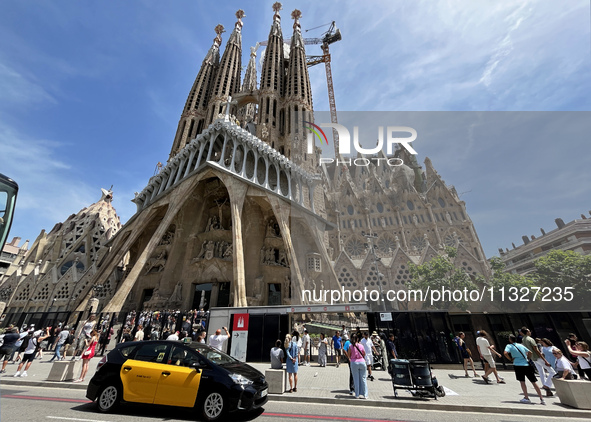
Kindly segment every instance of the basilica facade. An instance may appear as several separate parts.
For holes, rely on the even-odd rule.
[[[33,247],[8,306],[26,311],[32,306],[68,306],[68,310],[87,310],[91,299],[99,299],[98,308],[102,313],[146,309],[183,309],[301,304],[306,302],[301,292],[311,289],[403,289],[409,280],[408,262],[423,263],[444,252],[447,245],[457,248],[456,264],[470,273],[488,276],[489,270],[476,231],[454,187],[446,185],[427,157],[423,167],[402,149],[394,152],[405,164],[392,170],[389,166],[342,167],[320,164],[320,148],[314,147],[311,154],[306,143],[309,122],[314,122],[312,94],[298,9],[293,11],[289,43],[284,40],[280,3],[275,3],[266,47],[259,77],[256,64],[257,50],[251,48],[245,72],[242,78],[242,10],[237,11],[235,24],[221,53],[223,26],[215,26],[215,38],[204,59],[184,105],[166,165],[133,198],[138,212],[122,227],[116,218],[99,217],[92,229],[80,214],[63,224],[67,231],[55,231],[63,246],[44,249],[40,241]],[[37,271],[36,284],[22,278]],[[95,206],[110,207],[110,200],[103,198]],[[87,239],[81,251],[78,232]],[[53,283],[54,289],[45,291],[43,285]],[[33,271],[39,260],[46,263]],[[56,278],[65,286],[57,289]],[[16,274],[8,281],[16,283]]]

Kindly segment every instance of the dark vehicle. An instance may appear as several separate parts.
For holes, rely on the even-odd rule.
[[[254,368],[204,344],[196,343],[185,344],[175,341],[143,341],[122,343],[100,360],[95,374],[89,384],[86,396],[93,401],[97,401],[98,409],[102,412],[110,412],[121,402],[128,402],[187,407],[194,407],[206,421],[220,420],[226,412],[251,410],[259,408],[267,402],[268,385],[263,375]]]

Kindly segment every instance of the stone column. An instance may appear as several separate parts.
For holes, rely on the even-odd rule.
[[[190,194],[200,181],[195,179],[190,183],[185,183],[180,185],[177,189],[169,205],[167,212],[139,257],[127,277],[118,288],[116,293],[105,307],[103,313],[120,312],[131,290],[149,258],[181,208],[191,196]],[[115,261],[109,272],[103,271],[103,278],[98,277],[93,280],[93,284],[100,284],[104,283],[119,261]],[[122,255],[127,252],[133,243],[127,241],[128,247]],[[136,230],[136,237],[141,234],[141,230]],[[146,218],[141,220],[146,223]]]
[[[225,176],[222,180],[227,188],[230,198],[232,224],[233,250],[233,280],[232,284],[233,300],[233,307],[247,307],[246,292],[246,287],[244,261],[244,249],[242,235],[242,214],[245,196],[249,186],[244,183]]]
[[[0,302],[0,317],[3,314],[6,307],[6,302],[2,302],[4,301]]]
[[[273,195],[267,193],[267,197],[280,226],[281,233],[286,250],[290,259],[291,273],[292,277],[291,284],[291,292],[292,304],[297,304],[301,303],[302,295],[302,291],[304,288],[304,280],[300,270],[300,268],[293,243],[289,221],[291,210],[291,206]],[[286,296],[290,296],[289,295],[286,291]]]

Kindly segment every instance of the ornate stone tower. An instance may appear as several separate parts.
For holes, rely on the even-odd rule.
[[[277,2],[273,5],[274,14],[272,26],[268,38],[268,42],[262,67],[259,94],[257,128],[257,136],[262,140],[270,144],[272,148],[276,148],[282,153],[278,146],[280,135],[284,134],[284,129],[282,119],[284,120],[282,97],[284,86],[284,78],[285,78],[283,38],[281,26],[281,17],[279,13],[282,7],[281,3]]]
[[[240,91],[240,86],[242,43],[242,35],[241,33],[243,24],[241,19],[245,16],[243,9],[236,12],[237,21],[227,43],[222,57],[221,62],[216,74],[208,107],[209,115],[206,125],[211,124],[224,109],[229,97]]]
[[[103,257],[108,250],[105,246],[109,241],[122,227],[118,216],[112,204],[113,191],[102,189],[101,198],[95,203],[68,217],[66,221],[56,224],[49,233],[42,231],[24,257],[13,263],[14,268],[10,268],[10,276],[3,279],[2,288],[7,288],[14,292],[7,306],[7,314],[17,318],[19,313],[48,312],[62,312],[69,311],[76,307],[80,299],[89,293],[93,285],[92,280]],[[114,293],[122,274],[119,267],[101,285],[101,289],[94,295],[100,298],[109,297]]]
[[[207,112],[215,75],[218,67],[220,58],[219,51],[222,41],[221,35],[225,28],[219,24],[215,28],[216,36],[213,41],[213,44],[205,57],[189,94],[179,122],[177,130],[169,157],[170,158],[174,157],[185,145],[206,127]]]
[[[285,89],[285,108],[287,115],[287,135],[284,139],[285,146],[291,159],[309,171],[316,172],[318,167],[315,154],[306,154],[306,135],[308,131],[304,128],[309,127],[309,123],[314,121],[311,88],[306,59],[306,54],[299,20],[302,13],[296,9],[291,15],[294,20],[293,33],[291,40],[288,72]]]

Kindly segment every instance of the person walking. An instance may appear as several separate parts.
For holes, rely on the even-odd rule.
[[[485,373],[482,377],[486,384],[490,383],[489,376],[493,372],[495,376],[498,384],[505,384],[504,379],[500,377],[496,368],[496,364],[494,359],[493,354],[498,357],[502,355],[495,350],[494,345],[490,345],[486,331],[482,330],[477,333],[479,337],[478,337],[476,341],[478,350],[479,350],[480,358],[485,361]]]
[[[342,339],[339,331],[336,331],[334,336],[332,337],[331,342],[331,348],[334,350],[336,363],[336,367],[338,368],[340,364],[340,359],[342,351]]]
[[[299,351],[298,346],[298,338],[299,334],[298,331],[293,331],[289,346],[286,351],[287,356],[286,365],[286,370],[288,374],[288,378],[290,386],[289,393],[297,392],[298,370]]]
[[[110,341],[113,333],[114,332],[113,327],[105,327],[102,331],[99,338],[99,348],[98,355],[103,356]]]
[[[550,390],[552,383],[551,377],[546,378],[545,373],[545,368],[551,367],[550,363],[546,359],[543,354],[538,348],[536,341],[531,337],[531,332],[528,328],[524,326],[519,330],[523,337],[522,339],[522,343],[532,354],[531,358],[534,363],[540,377],[544,389],[549,397],[553,394]]]
[[[320,336],[318,348],[318,365],[321,367],[326,367],[327,361],[327,357],[328,341],[326,338],[324,333],[321,333]]]
[[[509,337],[510,344],[507,345],[504,351],[505,357],[514,364],[514,370],[517,380],[520,382],[521,388],[524,394],[524,398],[519,401],[522,403],[527,404],[531,404],[531,400],[529,398],[528,390],[525,381],[526,376],[531,383],[539,397],[542,405],[546,405],[541,390],[537,383],[537,379],[535,375],[535,368],[529,365],[528,359],[532,356],[532,352],[525,346],[516,342],[516,336],[512,334]]]
[[[478,374],[475,369],[474,362],[472,358],[471,352],[464,340],[465,338],[465,333],[460,331],[454,339],[454,341],[458,347],[461,356],[463,360],[463,365],[465,372],[465,377],[470,379],[470,375],[468,373],[468,363],[470,364],[475,377],[478,377]]]
[[[14,377],[26,377],[28,376],[27,372],[32,364],[34,360],[35,355],[37,351],[40,347],[40,343],[51,336],[50,331],[51,327],[47,327],[44,333],[38,336],[33,337],[33,335],[25,337],[27,343],[22,360],[19,364],[15,373]],[[24,365],[24,370],[22,373],[20,372]]]
[[[0,370],[0,374],[5,373],[7,364],[10,357],[17,349],[16,343],[29,334],[26,331],[20,334],[17,326],[7,330],[7,333],[2,336],[3,343],[0,349],[0,359],[3,357],[2,369]]]
[[[347,330],[345,325],[342,325],[341,336],[344,341],[348,341],[350,339],[349,335],[349,331]]]
[[[556,374],[555,367],[556,358],[553,353],[554,346],[550,339],[544,338],[540,339],[541,351],[545,358],[550,364],[550,366],[545,366],[544,369],[548,372],[548,376],[547,383],[543,383],[543,387],[546,392],[546,395],[549,397],[554,396],[550,388],[553,384],[553,379]],[[540,375],[541,379],[542,377],[541,373]]]
[[[373,355],[377,353],[372,341],[369,337],[369,333],[364,331],[363,336],[360,342],[364,347],[366,363],[368,372],[368,379],[374,382],[374,378],[372,374],[372,367],[374,363],[374,359]]]
[[[90,360],[94,357],[95,353],[95,349],[98,343],[98,332],[94,329],[90,333],[90,338],[88,341],[88,345],[86,349],[82,355],[82,359],[83,363],[80,378],[73,382],[83,382],[88,370]]]
[[[70,334],[69,331],[69,327],[65,326],[63,330],[61,330],[57,338],[54,354],[54,356],[48,361],[51,362],[55,360],[53,359],[57,359],[58,361],[62,359],[62,357],[60,353],[62,347],[63,347],[67,340]]]
[[[363,346],[359,343],[356,333],[350,336],[350,344],[346,353],[350,363],[351,372],[353,377],[354,389],[355,397],[359,399],[362,395],[365,400],[369,398],[368,394],[367,379],[367,367],[365,357],[365,351]]]

